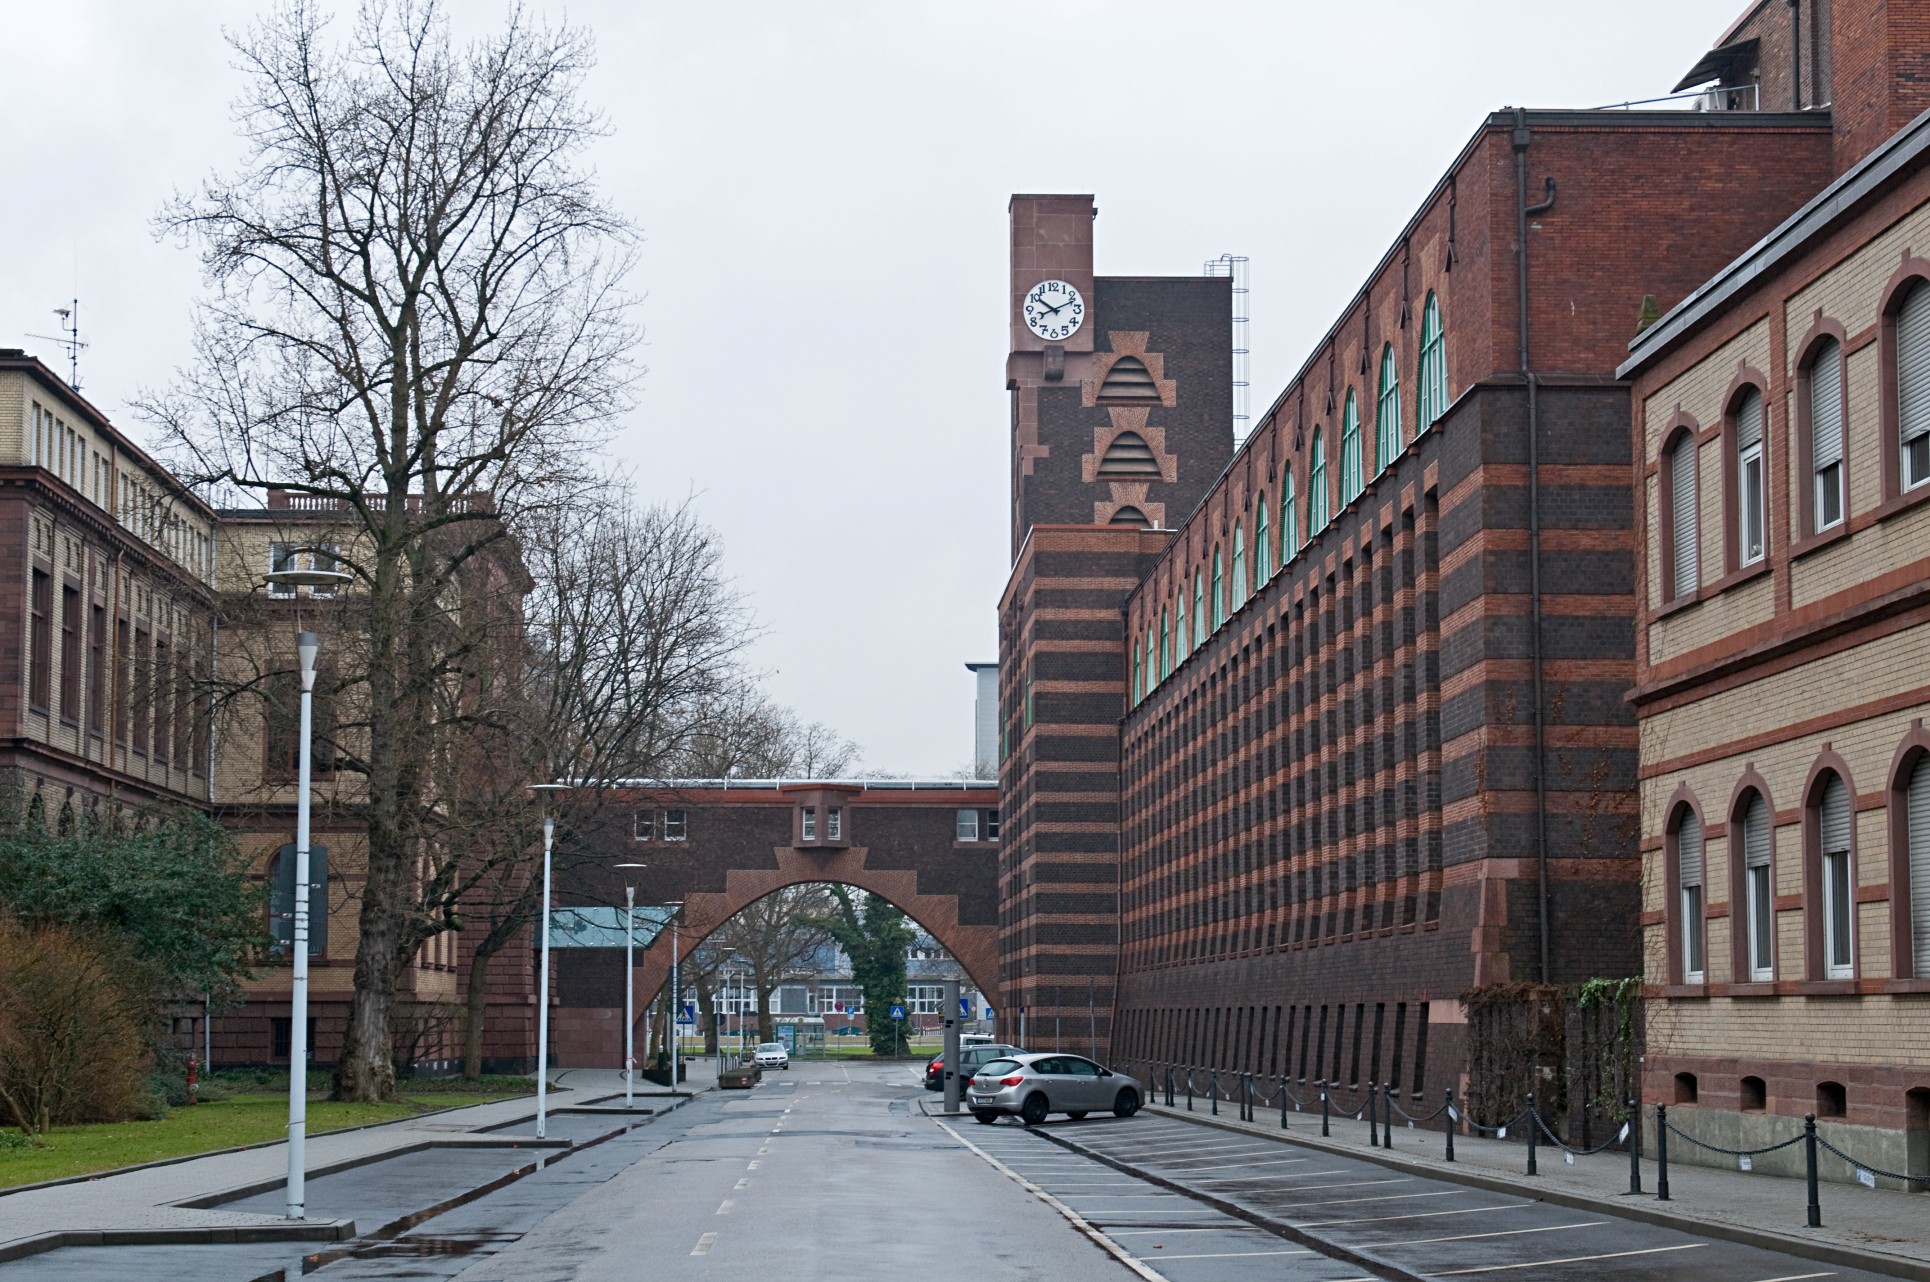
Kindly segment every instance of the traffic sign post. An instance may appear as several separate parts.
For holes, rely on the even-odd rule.
[[[962,1013],[969,1010],[969,1003],[958,998],[958,980],[949,978],[945,981],[946,999],[946,1014],[943,1024],[943,1112],[954,1116],[959,1110],[962,1081],[960,1073],[960,1017],[952,1012],[956,1009]]]
[[[893,1004],[890,1009],[890,1016],[894,1024],[893,1037],[893,1055],[895,1059],[908,1045],[901,1025],[905,1015],[905,1007],[901,1004]]]

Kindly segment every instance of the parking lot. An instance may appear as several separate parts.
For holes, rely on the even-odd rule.
[[[1876,1282],[1881,1276],[1601,1213],[1591,1213],[1393,1170],[1375,1163],[1161,1116],[1143,1114],[1127,1121],[1096,1117],[1027,1129],[1009,1121],[986,1127],[966,1117],[950,1123],[961,1139],[1101,1233],[1135,1260],[1173,1282],[1247,1279],[1438,1278],[1721,1279],[1725,1282]]]

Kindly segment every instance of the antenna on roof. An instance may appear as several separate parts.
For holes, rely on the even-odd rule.
[[[81,391],[78,379],[78,354],[90,345],[79,338],[78,322],[78,299],[72,299],[69,306],[52,309],[61,320],[61,334],[57,336],[33,334],[27,336],[57,343],[66,351],[70,365],[69,387],[76,392]]]
[[[1248,299],[1248,257],[1226,253],[1204,264],[1203,274],[1209,277],[1230,277],[1232,282],[1232,359],[1233,427],[1236,444],[1245,438],[1250,428],[1249,397],[1250,380],[1249,367],[1250,355]]]

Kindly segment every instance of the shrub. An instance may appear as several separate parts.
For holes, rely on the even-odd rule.
[[[7,1122],[27,1134],[43,1134],[58,1123],[124,1119],[148,1105],[146,1075],[151,1057],[127,964],[108,949],[65,927],[29,927],[0,919],[0,1109]]]

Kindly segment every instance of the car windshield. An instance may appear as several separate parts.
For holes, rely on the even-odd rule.
[[[786,1048],[780,1043],[765,1043],[757,1045],[757,1050],[761,1052],[783,1052]]]
[[[996,1059],[984,1065],[979,1071],[981,1075],[992,1076],[1015,1070],[1021,1067],[1017,1061],[1009,1059]]]

